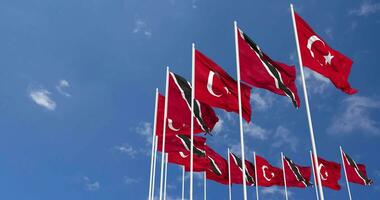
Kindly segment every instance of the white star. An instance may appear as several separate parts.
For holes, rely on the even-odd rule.
[[[331,62],[334,57],[334,55],[333,57],[329,51],[328,55],[324,56],[325,60],[325,64],[327,65],[327,64],[331,65]]]

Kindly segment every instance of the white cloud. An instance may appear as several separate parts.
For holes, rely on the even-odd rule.
[[[146,137],[146,139],[148,143],[149,144],[153,143],[152,142],[153,131],[152,124],[148,122],[141,122],[137,128],[135,130],[137,133],[145,137]]]
[[[309,91],[315,94],[323,94],[329,86],[331,84],[329,79],[328,79],[316,72],[312,71],[307,68],[304,68],[304,74],[308,91]],[[299,83],[302,84],[301,76],[299,76],[298,79]]]
[[[298,144],[299,140],[293,135],[291,133],[288,129],[282,126],[279,126],[276,130],[274,135],[273,137],[274,143],[272,143],[272,146],[278,148],[287,145],[292,151],[296,151],[296,148]]]
[[[219,119],[219,120],[215,125],[213,129],[213,133],[217,134],[221,133],[224,128],[224,121],[221,119]]]
[[[380,3],[373,3],[369,1],[363,1],[359,8],[349,11],[350,14],[353,14],[359,16],[367,16],[371,14],[374,14],[380,11]]]
[[[285,191],[283,187],[266,187],[261,190],[261,193],[264,195],[268,195],[266,196],[270,195],[271,196],[276,195],[285,196]],[[288,190],[288,197],[292,196],[294,194]]]
[[[197,4],[197,0],[192,0],[192,8],[196,9],[198,7]]]
[[[259,92],[255,90],[251,95],[251,100],[253,103],[253,109],[258,111],[262,111],[266,110],[272,106],[275,100],[274,95],[274,94],[267,92]]]
[[[54,111],[56,108],[56,103],[49,97],[50,93],[48,90],[44,89],[31,89],[29,93],[30,98],[38,105],[43,107],[51,111]]]
[[[251,137],[262,140],[266,140],[268,137],[270,133],[269,131],[251,122],[252,123],[248,123],[250,124],[244,122],[243,129],[244,129],[244,133]]]
[[[124,180],[126,184],[136,184],[141,182],[141,178],[137,178],[125,177]]]
[[[152,32],[151,31],[148,27],[147,23],[141,19],[136,19],[135,21],[135,25],[133,31],[134,34],[136,34],[140,33],[146,36],[146,37],[150,37],[152,36]]]
[[[69,82],[66,80],[60,80],[57,86],[56,87],[57,91],[62,95],[68,97],[72,96],[71,95],[63,90],[66,88],[69,88],[70,86]]]
[[[118,150],[120,153],[127,154],[129,157],[134,158],[135,156],[138,152],[138,151],[134,149],[131,145],[127,144],[122,144],[124,145],[116,146],[115,149]]]
[[[380,101],[367,97],[360,96],[354,95],[356,96],[351,96],[346,98],[343,102],[344,106],[343,107],[343,112],[338,112],[342,114],[337,114],[333,119],[332,123],[328,129],[328,132],[332,134],[346,134],[355,131],[368,133],[374,135],[379,135],[380,133],[379,122],[371,118],[371,113],[376,113],[370,111],[377,110],[376,114],[380,108]]]
[[[86,176],[82,178],[84,179],[83,180],[85,185],[85,189],[89,191],[96,191],[100,189],[100,183],[97,181],[92,181],[91,179]]]

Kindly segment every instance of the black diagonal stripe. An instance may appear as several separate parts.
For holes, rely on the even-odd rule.
[[[295,165],[295,163],[290,159],[286,157],[285,158],[284,156],[285,160],[295,176],[297,180],[297,181],[301,182],[307,187],[312,185],[311,183],[304,178],[299,169],[297,165]]]
[[[184,98],[190,109],[191,109],[191,93],[192,89],[190,84],[182,77],[174,73],[171,74],[175,75],[173,77],[178,85],[180,90],[184,95]],[[194,99],[194,114],[197,120],[200,124],[203,130],[207,133],[211,132],[205,123],[202,117],[200,106],[198,101]]]
[[[214,159],[209,156],[208,157],[210,161],[211,171],[215,174],[219,176],[223,175],[222,174],[222,173],[219,166],[218,166],[214,160]]]
[[[177,135],[176,135],[182,142],[185,146],[186,149],[189,150],[190,150],[191,142],[191,138],[189,138],[189,136],[179,134]],[[195,145],[194,143],[193,148],[194,155],[201,157],[205,157],[206,155],[205,150],[203,150],[195,146]]]
[[[276,79],[279,85],[279,88],[289,97],[296,108],[297,108],[297,101],[296,101],[294,93],[284,84],[280,76],[281,76],[280,73],[275,66],[276,64],[267,56],[262,52],[258,45],[243,32],[240,30],[243,34],[244,40],[248,43],[252,50],[256,52],[259,56],[259,58],[268,68],[274,76]]]
[[[242,162],[242,160],[237,156],[233,153],[231,151],[231,154],[234,160],[235,164],[239,167],[240,171],[243,171]],[[246,176],[246,181],[251,184],[254,185],[255,183],[255,179],[250,175],[248,170],[246,166],[245,172]]]
[[[355,170],[355,171],[359,177],[363,180],[365,185],[370,185],[374,182],[362,173],[354,160],[348,155],[344,152],[343,153],[350,166],[354,168]]]

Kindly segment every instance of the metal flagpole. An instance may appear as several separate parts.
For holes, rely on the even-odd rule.
[[[156,168],[157,153],[158,137],[159,136],[155,136],[155,146],[154,155],[153,170],[152,185],[152,187],[151,200],[155,199],[154,198],[155,188],[155,184]],[[156,132],[155,130],[154,132]]]
[[[316,177],[314,164],[313,160],[312,151],[310,151],[310,156],[312,167],[314,182],[314,186],[316,194],[317,200],[319,200],[319,198],[317,186],[317,182]]]
[[[235,42],[236,61],[237,75],[238,97],[239,111],[240,133],[241,153],[242,155],[242,170],[243,192],[244,200],[247,200],[247,194],[246,181],[246,176],[245,172],[246,168],[245,163],[245,154],[243,128],[242,106],[241,96],[241,92],[240,73],[240,65],[239,52],[238,41],[237,22],[235,21],[234,20]]]
[[[155,138],[156,132],[156,125],[157,121],[156,120],[157,113],[158,95],[158,88],[156,88],[155,100],[155,104],[154,121],[153,125],[152,142],[151,159],[150,173],[149,186],[149,195],[148,199],[151,199],[152,193],[152,188],[153,170],[153,164],[155,151],[155,142],[156,136]]]
[[[305,79],[304,74],[302,61],[300,49],[299,44],[298,36],[295,19],[293,4],[290,4],[292,14],[293,26],[294,30],[297,49],[299,61],[299,66],[301,74],[303,88],[305,101],[307,115],[310,134],[312,146],[312,148],[314,163],[316,163],[316,166],[319,166],[318,163],[318,159],[316,145],[315,141],[313,128],[310,110],[309,105],[308,97]],[[320,168],[316,167],[316,171],[317,177],[318,187],[321,200],[324,200],[323,190],[322,187],[320,173]]]
[[[281,152],[281,158],[282,162],[283,174],[284,183],[285,193],[286,200],[288,200],[288,194],[287,189],[286,176],[285,172],[284,157],[283,152]]]
[[[164,195],[163,199],[166,200],[166,196],[167,182],[167,173],[168,159],[168,153],[165,153],[165,171],[164,186]]]
[[[232,188],[231,183],[231,177],[230,162],[230,151],[228,147],[228,174],[229,188],[228,186],[229,190],[229,200],[232,200],[232,193],[231,188],[232,190],[231,186]]]
[[[352,198],[350,188],[347,174],[344,160],[343,151],[341,145],[340,148],[341,155],[342,161],[342,163],[345,175],[347,188],[349,197],[350,200],[352,200]]]
[[[184,195],[185,189],[184,189],[185,175],[185,166],[182,166],[182,200],[184,200]]]
[[[191,134],[190,161],[190,192],[189,190],[190,196],[190,200],[193,200],[193,148],[194,130],[194,108],[195,90],[195,45],[196,44],[192,43],[192,80],[191,99]]]
[[[166,72],[166,80],[165,97],[166,95],[165,102],[164,116],[163,129],[162,147],[161,160],[161,167],[160,186],[160,191],[159,200],[162,200],[163,187],[164,173],[164,165],[165,159],[164,161],[165,153],[164,154],[165,150],[166,130],[167,115],[168,107],[168,102],[169,94],[168,90],[169,84],[169,67],[167,67]]]
[[[208,199],[207,198],[207,179],[206,170],[204,173],[204,200]]]
[[[258,189],[259,186],[257,174],[257,170],[256,157],[256,152],[254,152],[253,155],[254,155],[254,159],[255,173],[256,190],[256,200],[259,200],[259,196]]]

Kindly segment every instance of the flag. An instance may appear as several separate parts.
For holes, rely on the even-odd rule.
[[[294,13],[295,17],[296,29],[298,36],[300,52],[301,54],[303,65],[315,71],[329,79],[338,88],[344,92],[348,94],[354,94],[358,91],[351,87],[348,79],[351,69],[352,64],[352,60],[329,46],[320,36],[316,34],[308,24],[296,13]]]
[[[177,135],[170,135],[166,136],[165,145],[165,152],[169,153],[172,152],[180,152],[180,151],[184,152],[189,151],[190,153],[191,143],[191,139],[189,135],[175,134]],[[206,138],[202,137],[194,136],[193,149],[194,154],[198,154],[200,155],[205,154],[205,150],[204,150],[206,143]],[[162,136],[158,138],[158,144],[157,149],[158,151],[162,151]]]
[[[230,165],[231,183],[240,184],[242,184],[243,183],[242,172],[243,171],[242,166],[242,160],[237,156],[231,152],[229,156],[230,156]],[[245,173],[246,181],[247,185],[255,186],[254,166],[252,163],[246,160],[245,161],[245,168],[246,166]]]
[[[340,190],[341,188],[341,186],[339,184],[339,180],[341,177],[341,165],[338,163],[330,161],[328,161],[318,157],[318,167],[320,171],[320,177],[322,185],[322,186],[327,187],[334,190]],[[314,171],[317,172],[317,170]]]
[[[167,123],[166,134],[184,134],[189,135],[191,130],[191,85],[182,77],[174,73],[170,72],[169,77],[169,94],[167,116]],[[215,125],[219,120],[214,111],[210,106],[197,100],[194,100],[194,132],[195,134],[203,132],[207,133],[211,132]],[[165,104],[165,97],[159,94],[159,98],[157,114],[157,122],[158,126],[156,127],[157,131],[156,130],[157,135],[162,135]]]
[[[304,188],[312,185],[310,182],[311,171],[311,167],[303,167],[294,163],[292,160],[284,156],[283,160],[284,164],[284,172],[285,174],[287,187],[299,187]]]
[[[366,169],[365,165],[361,164],[357,164],[351,157],[344,152],[342,151],[343,155],[343,158],[346,171],[346,174],[349,182],[355,183],[363,185],[370,185],[374,182],[372,180],[367,177]]]
[[[199,51],[195,49],[195,95],[196,99],[207,104],[211,106],[220,108],[225,110],[229,112],[234,112],[239,113],[238,95],[237,82],[226,72],[219,66],[214,62]],[[251,88],[245,84],[241,84],[241,89],[242,111],[244,119],[249,123],[251,119],[251,111],[250,98]]]
[[[168,153],[168,162],[184,166],[185,167],[185,171],[190,171],[190,151],[179,151],[177,152],[172,152]],[[207,167],[209,163],[205,155],[197,154],[194,150],[193,163],[193,171],[196,172],[202,172],[206,170],[206,165]]]
[[[268,161],[261,157],[256,155],[256,159],[257,181],[257,185],[260,186],[268,187],[276,185],[277,186],[284,186],[284,182],[282,169],[270,165]]]
[[[295,107],[298,108],[300,105],[300,101],[295,83],[296,77],[296,70],[294,66],[289,66],[285,64],[278,62],[274,61],[264,53],[256,43],[252,40],[241,30],[237,27],[238,37],[238,41],[240,66],[240,70],[241,80],[247,83],[256,87],[266,89],[277,94],[289,97]]]
[[[209,163],[208,164],[206,171],[206,178],[222,184],[229,184],[228,177],[228,165],[226,160],[212,149],[208,146],[206,146],[206,155]]]

